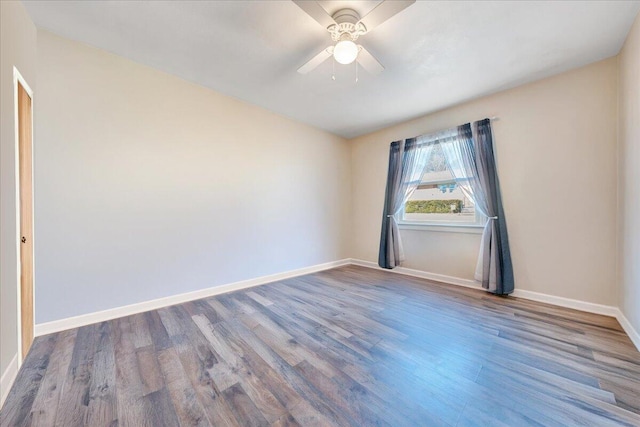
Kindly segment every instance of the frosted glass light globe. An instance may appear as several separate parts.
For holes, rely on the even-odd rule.
[[[337,43],[334,48],[333,53],[335,59],[338,63],[346,65],[351,63],[357,58],[358,52],[358,48],[356,44],[352,41],[348,40],[344,40]]]

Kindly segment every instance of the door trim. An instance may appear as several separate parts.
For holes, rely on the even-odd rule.
[[[20,233],[21,229],[20,218],[20,159],[19,134],[18,84],[20,84],[27,93],[31,99],[31,142],[32,148],[31,153],[32,195],[32,209],[31,216],[35,225],[34,208],[33,200],[35,187],[33,178],[34,174],[34,164],[33,160],[34,156],[33,110],[34,102],[33,91],[16,67],[14,65],[13,71],[14,107],[15,160],[15,180],[16,184],[15,191],[16,215],[16,231],[15,240],[16,244],[17,290],[17,303],[18,347],[17,351],[18,359],[18,369],[22,364],[23,360],[22,347],[22,311],[21,272],[21,256]],[[35,243],[33,235],[32,237],[32,251],[33,273],[32,288],[33,286],[33,299],[32,303],[34,314],[33,328],[35,333]]]

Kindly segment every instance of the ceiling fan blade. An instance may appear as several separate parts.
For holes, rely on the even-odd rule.
[[[297,69],[298,73],[302,74],[306,74],[314,69],[327,59],[332,55],[331,50],[331,46],[323,50],[302,66]]]
[[[384,71],[384,67],[380,63],[372,54],[363,47],[359,46],[360,50],[358,54],[357,60],[360,65],[366,70],[370,73],[376,75]]]
[[[411,5],[416,2],[413,0],[385,0],[377,6],[359,21],[365,25],[367,32],[372,30],[379,25]]]
[[[317,1],[306,0],[292,0],[297,5],[304,11],[321,25],[326,28],[337,23],[334,20],[324,9]]]

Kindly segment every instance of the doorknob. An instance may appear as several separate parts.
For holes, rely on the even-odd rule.
[[[26,237],[23,236],[21,239],[21,241],[22,243],[26,243]]]

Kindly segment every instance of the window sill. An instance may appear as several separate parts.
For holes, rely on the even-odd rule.
[[[431,222],[430,223],[412,222],[407,222],[403,221],[398,223],[398,227],[401,229],[422,231],[437,232],[463,233],[474,234],[482,234],[485,225],[477,224],[466,224],[444,223],[440,224]]]

